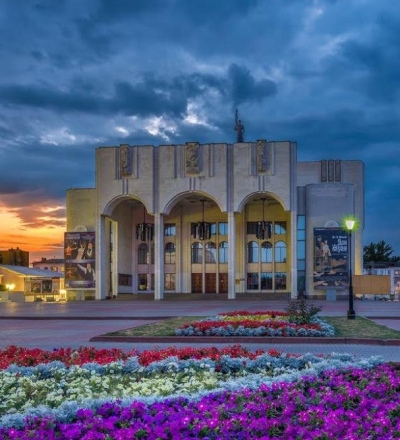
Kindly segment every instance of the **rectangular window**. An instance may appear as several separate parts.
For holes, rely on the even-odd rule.
[[[175,290],[175,273],[165,273],[164,288],[166,290]]]
[[[120,274],[122,273],[118,274],[118,284],[121,286],[132,286],[132,275],[128,274]]]
[[[258,274],[259,273],[248,273],[247,276],[247,289],[250,290],[257,290],[259,289]]]
[[[297,256],[298,260],[304,260],[305,258],[305,241],[301,240],[298,240],[297,252]]]
[[[286,222],[275,222],[274,229],[275,234],[279,235],[285,235],[286,233]]]
[[[305,216],[303,215],[299,215],[297,219],[298,220],[297,222],[297,226],[298,230],[305,230]]]
[[[228,235],[228,223],[226,222],[219,222],[218,227],[219,225],[219,235]]]
[[[148,279],[148,274],[138,274],[138,290],[141,291],[145,291],[149,290]]]
[[[210,232],[211,236],[216,236],[217,230],[217,224],[215,223],[211,223],[210,226]]]
[[[297,279],[297,288],[298,292],[305,292],[305,271],[303,270],[298,270]]]
[[[265,273],[261,273],[261,290],[272,290],[273,288],[273,276],[271,272],[263,272]]]
[[[174,224],[165,224],[164,227],[164,236],[176,236],[176,225]]]
[[[255,235],[257,232],[257,228],[258,222],[247,222],[247,234],[250,235]]]
[[[275,290],[286,290],[286,273],[275,273]]]

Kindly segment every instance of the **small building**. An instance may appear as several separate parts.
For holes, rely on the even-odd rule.
[[[0,250],[0,264],[29,267],[29,252],[21,250],[18,246],[15,250],[12,248],[8,250]]]
[[[37,261],[32,263],[32,267],[36,269],[49,270],[55,272],[60,272],[64,273],[65,271],[65,264],[64,259],[59,259],[55,258],[51,259],[42,258],[41,261]]]
[[[65,299],[64,282],[64,274],[61,272],[50,272],[52,271],[9,265],[0,265],[0,278],[3,286],[13,286],[7,291],[2,293],[2,300],[6,299],[18,302],[49,301],[59,301]]]
[[[363,274],[368,275],[386,275],[390,276],[390,293],[396,295],[400,300],[400,266],[391,266],[380,264],[377,265],[380,267],[374,267],[369,263],[367,263],[363,271]]]

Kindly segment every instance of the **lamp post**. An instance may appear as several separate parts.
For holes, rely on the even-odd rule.
[[[348,233],[349,258],[349,308],[347,314],[347,319],[355,319],[356,315],[355,316],[354,305],[353,289],[352,276],[352,251],[351,253],[352,245],[352,231],[355,225],[355,220],[349,219],[345,221],[345,222]]]

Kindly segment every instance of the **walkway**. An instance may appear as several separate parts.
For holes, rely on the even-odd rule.
[[[23,304],[7,303],[0,303],[0,332],[2,336],[0,343],[1,348],[11,345],[49,349],[61,347],[88,345],[103,348],[119,347],[125,349],[137,348],[141,350],[153,348],[153,344],[143,344],[88,342],[91,337],[118,330],[155,322],[159,316],[212,316],[222,311],[243,310],[283,310],[287,301],[216,301],[165,301],[160,302],[144,301],[134,301],[130,302],[110,301],[73,302],[61,304],[47,303],[27,303]],[[387,360],[400,361],[400,351],[398,347],[355,345],[335,345],[319,344],[312,345],[290,344],[242,344],[253,350],[273,348],[293,353],[304,353],[308,352],[326,354],[333,351],[351,353],[361,356],[381,355]],[[369,316],[397,318],[376,320],[384,325],[392,324],[400,330],[400,302],[366,302],[356,301],[355,305],[356,313],[361,316]],[[347,302],[314,302],[323,306],[323,316],[347,316]],[[209,346],[210,344],[188,344],[194,346]],[[164,347],[171,344],[161,344],[157,347]],[[229,340],[228,343],[234,344],[235,340]]]

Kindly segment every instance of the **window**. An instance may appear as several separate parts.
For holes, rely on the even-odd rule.
[[[306,247],[305,243],[306,233],[305,229],[306,225],[305,216],[300,214],[297,218],[297,290],[300,295],[300,293],[304,294],[305,290],[305,267]]]
[[[275,250],[275,262],[278,263],[286,263],[286,246],[285,242],[281,241],[279,241],[276,243]]]
[[[261,274],[261,290],[272,290],[273,288],[273,276],[272,272],[264,272],[262,273]]]
[[[286,234],[286,222],[275,222],[275,229],[274,227],[275,234],[279,234],[282,235]]]
[[[57,272],[58,270],[58,266],[53,266],[52,265],[51,270]]]
[[[258,290],[259,286],[258,279],[258,273],[248,273],[247,276],[247,289],[250,290]]]
[[[257,232],[257,228],[258,222],[247,222],[247,234],[250,235],[255,235]]]
[[[154,242],[151,246],[151,264],[155,264],[155,247]]]
[[[305,241],[303,240],[298,240],[297,245],[297,256],[298,260],[305,260]]]
[[[176,228],[175,224],[165,224],[164,227],[164,236],[176,236]]]
[[[148,252],[149,254],[148,245],[145,243],[143,243],[139,245],[138,250],[138,264],[148,264]]]
[[[226,222],[220,222],[219,225],[219,235],[228,235],[228,223]]]
[[[211,223],[210,226],[210,230],[211,236],[216,236],[217,230],[217,224],[215,223]]]
[[[259,247],[257,243],[253,241],[252,241],[247,244],[247,262],[250,263],[258,263],[259,259],[258,253]]]
[[[201,243],[197,242],[196,242],[192,244],[192,251],[191,260],[192,264],[202,264],[203,246]]]
[[[140,291],[149,290],[148,281],[148,274],[138,274],[138,290]]]
[[[169,243],[166,243],[164,251],[164,263],[167,264],[175,264],[175,244],[171,242],[167,242]]]
[[[228,242],[224,241],[219,244],[219,263],[225,264],[223,263],[228,263]]]
[[[175,273],[165,273],[164,276],[164,289],[167,290],[175,290]]]
[[[275,290],[286,290],[286,273],[275,273]]]
[[[205,248],[206,250],[205,255],[205,262],[208,263],[216,263],[216,247],[215,243],[211,242],[207,242]]]
[[[118,285],[121,286],[132,286],[132,275],[128,274],[120,274],[122,273],[118,274]]]
[[[263,242],[261,246],[261,262],[264,263],[272,263],[273,259],[272,258],[272,250],[273,248],[271,243],[267,241],[265,242]]]

